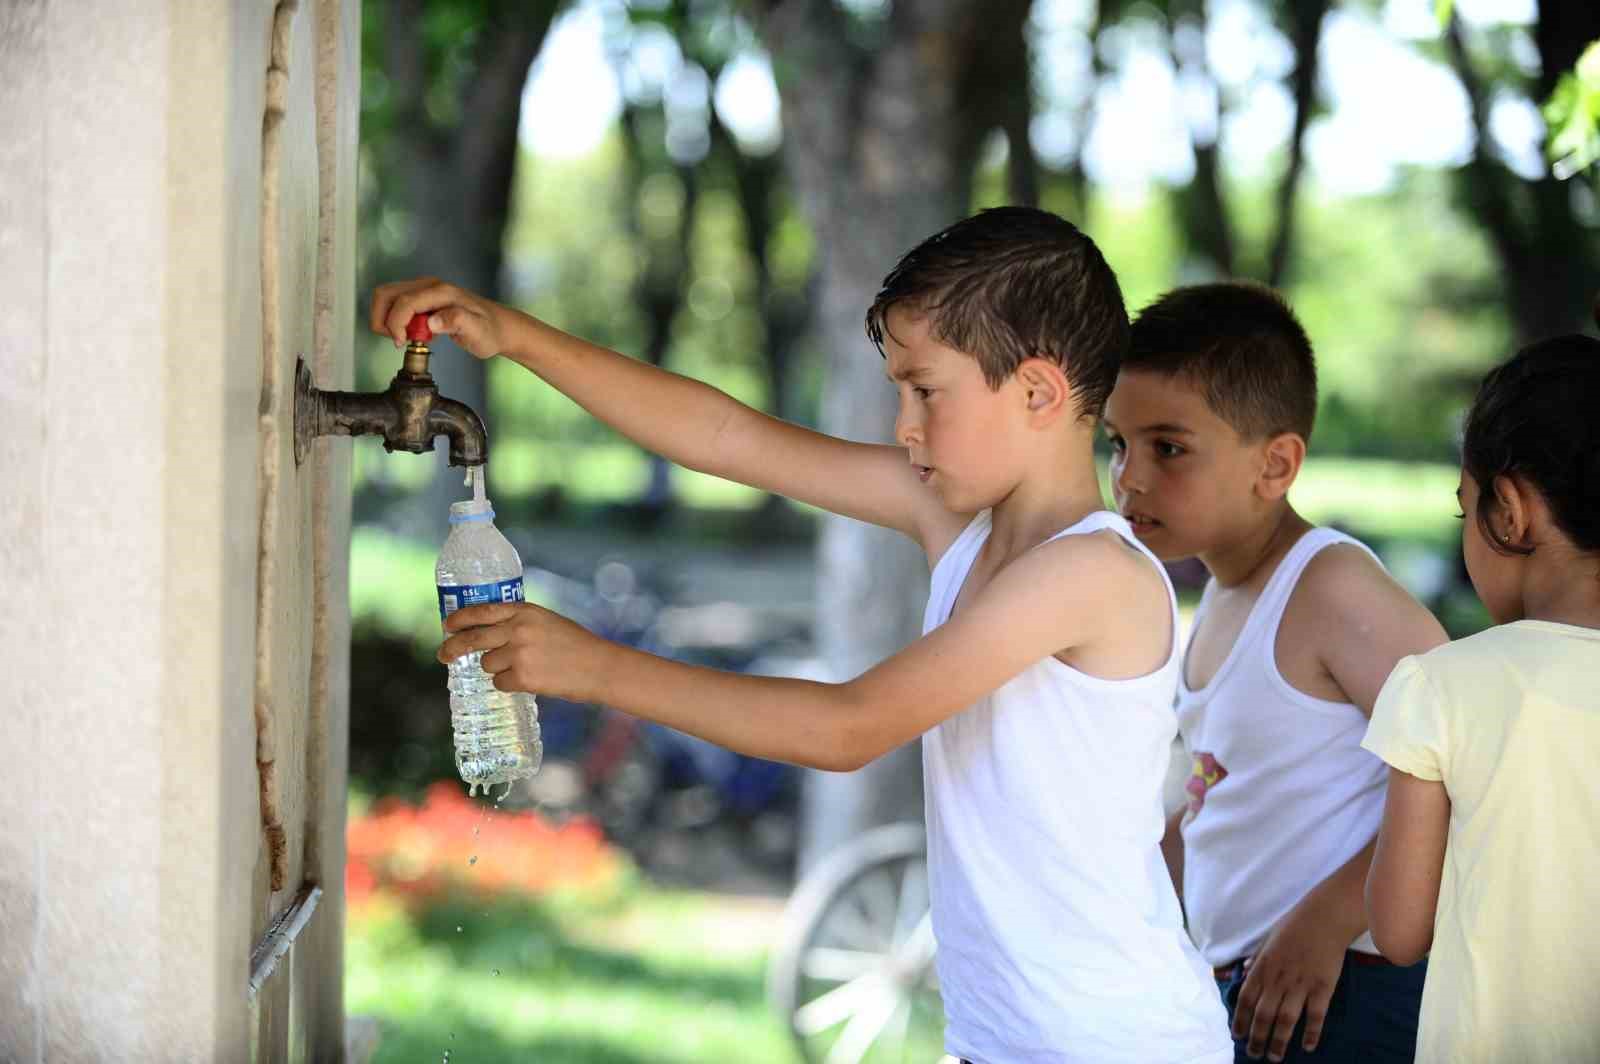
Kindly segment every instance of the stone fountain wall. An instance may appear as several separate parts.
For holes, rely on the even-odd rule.
[[[354,198],[359,88],[359,0],[94,4],[68,0],[0,0],[0,462],[0,569],[6,579],[0,646],[0,1060],[336,1060],[342,1055],[342,896],[347,710],[348,441],[320,441],[301,465],[291,451],[294,360],[303,354],[321,387],[349,387],[354,336]]]

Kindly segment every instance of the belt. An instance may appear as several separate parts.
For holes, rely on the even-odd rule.
[[[1387,959],[1380,955],[1356,950],[1348,950],[1346,956],[1347,962],[1363,966],[1394,966]],[[1214,977],[1219,981],[1229,981],[1246,971],[1249,958],[1245,958],[1226,965],[1214,968]]]

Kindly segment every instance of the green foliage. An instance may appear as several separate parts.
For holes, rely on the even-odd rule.
[[[1562,75],[1543,111],[1549,132],[1548,151],[1556,176],[1564,178],[1583,170],[1600,160],[1600,41],[1595,41],[1585,49],[1573,70]]]
[[[1406,463],[1377,460],[1309,457],[1289,497],[1301,514],[1316,523],[1337,525],[1361,536],[1385,540],[1403,540],[1446,553],[1455,551],[1459,525],[1455,518],[1459,466],[1441,463]]]

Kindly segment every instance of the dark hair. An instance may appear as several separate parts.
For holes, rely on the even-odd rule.
[[[1521,476],[1543,495],[1559,528],[1583,551],[1600,551],[1600,341],[1577,333],[1540,341],[1522,349],[1512,358],[1486,375],[1465,420],[1462,448],[1462,467],[1480,487],[1476,518],[1488,542],[1501,553],[1527,553],[1501,543],[1488,524],[1495,498],[1492,481],[1499,476]]]
[[[1272,289],[1255,283],[1232,281],[1184,287],[1169,291],[1139,313],[1132,324],[1130,349],[1123,368],[1184,377],[1197,386],[1211,410],[1246,439],[1256,440],[1292,431],[1309,441],[1314,426],[1317,401],[1316,364],[1308,337],[1288,304]]]
[[[1060,365],[1076,396],[1079,415],[1099,416],[1111,391],[1128,341],[1129,319],[1117,279],[1094,242],[1071,223],[1051,213],[1033,208],[1003,207],[984,210],[933,235],[907,253],[885,279],[866,316],[867,333],[882,354],[888,311],[897,305],[929,316],[933,337],[976,358],[990,387],[997,390],[1027,357],[1043,357]]]

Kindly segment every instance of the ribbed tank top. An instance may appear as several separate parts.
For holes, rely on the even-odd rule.
[[[1039,661],[986,697],[925,733],[922,741],[933,927],[938,943],[937,966],[947,1017],[946,1052],[984,1064],[1151,1064],[1175,1061],[1233,1061],[1226,1018],[1209,969],[1191,944],[1159,849],[1164,823],[1161,794],[1176,728],[1172,703],[1180,656],[1176,645],[1165,666],[1143,677],[1118,682],[1091,677],[1051,657]],[[988,511],[979,514],[934,566],[923,632],[944,624],[991,527]],[[1101,510],[1051,538],[1113,530],[1158,565],[1121,516]]]
[[[1284,611],[1304,570],[1317,553],[1334,544],[1353,544],[1372,554],[1360,541],[1331,529],[1319,528],[1307,532],[1287,553],[1265,585],[1221,666],[1205,686],[1193,691],[1179,674],[1178,723],[1194,767],[1188,785],[1189,814],[1184,825],[1184,901],[1191,935],[1208,963],[1219,967],[1255,954],[1274,925],[1307,894],[1370,842],[1380,825],[1387,777],[1386,765],[1360,746],[1368,721],[1355,705],[1312,697],[1291,686],[1276,666],[1275,644]],[[1209,584],[1195,617],[1195,629],[1203,621],[1213,586]],[[1377,953],[1366,933],[1352,947]]]

